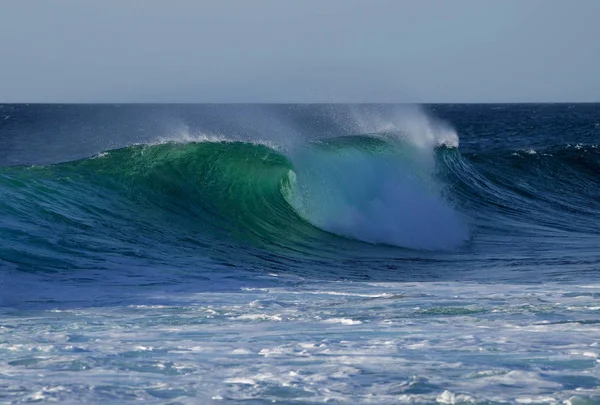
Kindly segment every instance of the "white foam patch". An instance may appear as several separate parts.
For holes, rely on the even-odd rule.
[[[234,318],[238,320],[261,321],[280,321],[282,320],[281,316],[277,315],[259,314],[245,314],[238,316]]]
[[[359,320],[355,320],[347,318],[330,318],[332,319],[327,319],[322,322],[327,323],[331,323],[336,324],[334,323],[345,325],[359,325],[363,323]]]
[[[600,377],[597,324],[581,322],[591,320],[594,313],[584,308],[595,306],[600,285],[505,285],[446,283],[364,283],[350,282],[288,283],[284,279],[275,287],[250,286],[227,291],[187,291],[132,297],[121,294],[115,306],[96,306],[92,293],[86,305],[40,308],[21,310],[9,307],[0,308],[0,371],[5,377],[0,388],[8,403],[33,400],[71,403],[117,401],[203,403],[221,401],[322,403],[328,401],[357,404],[420,403],[563,403],[575,405],[597,402]],[[580,306],[580,312],[566,309]],[[384,299],[399,295],[403,299]]]

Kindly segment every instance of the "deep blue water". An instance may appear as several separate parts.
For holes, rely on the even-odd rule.
[[[461,403],[594,403],[598,402],[600,325],[600,104],[501,105],[0,105],[0,354],[0,400],[9,403],[34,400],[205,403],[229,401],[303,403]]]

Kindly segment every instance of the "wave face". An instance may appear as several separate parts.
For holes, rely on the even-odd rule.
[[[466,277],[485,278],[500,265],[501,278],[563,276],[569,272],[589,271],[599,259],[596,247],[600,239],[596,220],[600,215],[600,150],[593,141],[598,138],[597,107],[553,107],[503,107],[463,106],[430,107],[431,112],[400,106],[3,106],[4,121],[1,128],[3,151],[0,172],[0,237],[0,264],[10,270],[32,272],[59,272],[86,269],[176,268],[193,275],[234,267],[252,271],[283,271],[324,278],[438,278],[462,272]],[[571,119],[568,136],[544,120],[557,120],[557,111]],[[513,128],[528,113],[532,124],[524,129]]]

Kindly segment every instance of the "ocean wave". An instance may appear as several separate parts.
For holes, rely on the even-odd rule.
[[[160,249],[167,249],[182,260],[217,260],[233,265],[242,261],[246,267],[259,268],[265,263],[282,263],[283,268],[303,267],[305,259],[316,263],[380,257],[409,257],[416,252],[462,252],[474,243],[502,244],[503,237],[510,234],[513,241],[544,237],[558,238],[587,237],[599,233],[589,217],[600,215],[598,188],[600,152],[595,144],[586,144],[461,152],[456,131],[447,125],[419,114],[394,116],[388,113],[347,113],[350,135],[325,134],[287,142],[285,136],[228,135],[179,129],[148,142],[104,151],[76,161],[49,165],[4,167],[0,170],[1,210],[0,227],[5,242],[0,253],[2,260],[25,269],[56,269],[106,266],[107,257],[138,258],[148,261],[162,261]]]

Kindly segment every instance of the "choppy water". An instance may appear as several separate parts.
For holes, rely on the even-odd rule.
[[[190,403],[246,402],[251,403],[550,403],[597,403],[600,399],[600,228],[600,104],[576,105],[440,105],[421,108],[389,105],[51,105],[2,105],[0,113],[0,401],[10,403],[24,401]]]

